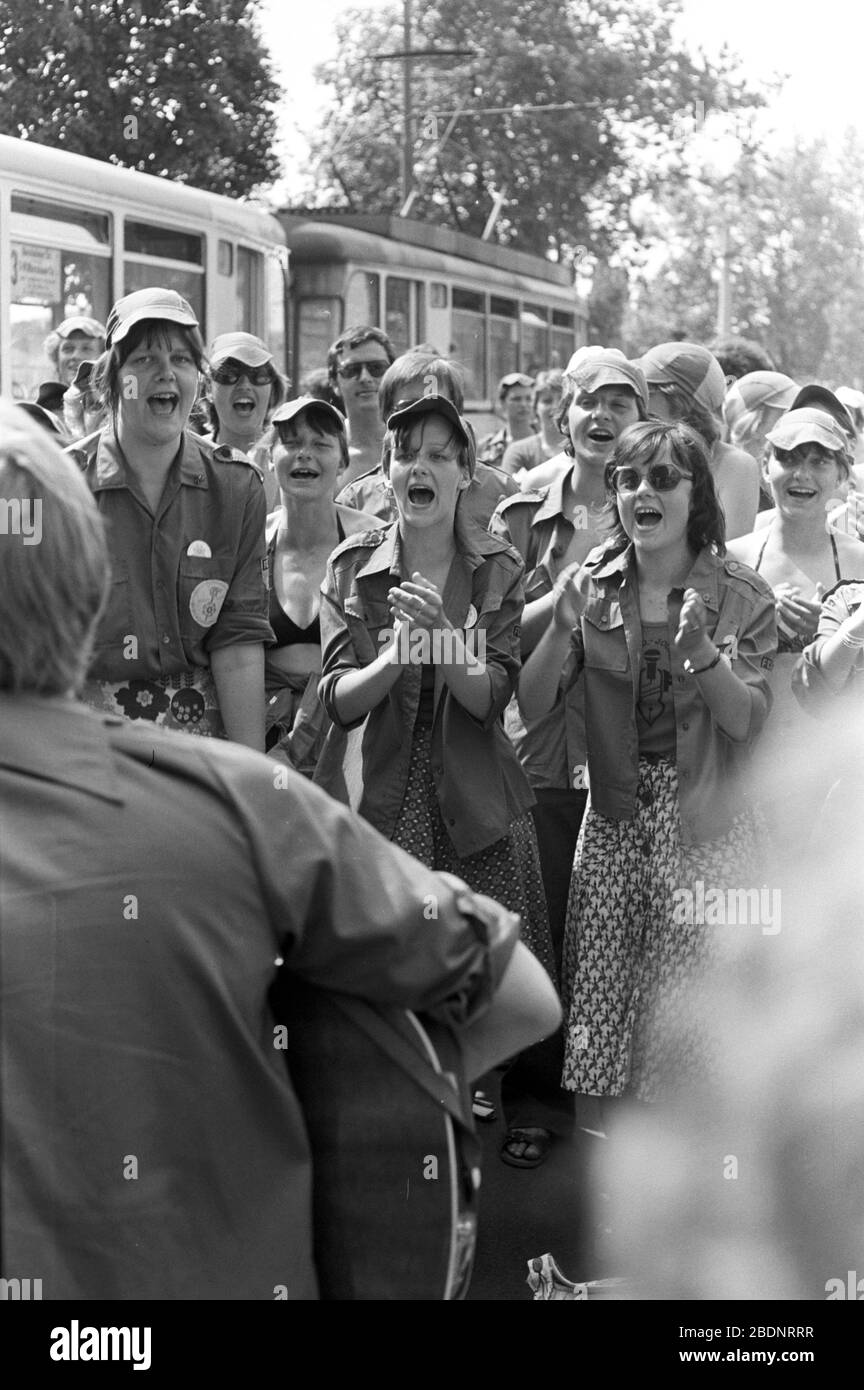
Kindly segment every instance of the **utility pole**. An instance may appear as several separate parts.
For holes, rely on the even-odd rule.
[[[403,38],[405,54],[403,65],[403,137],[402,160],[402,204],[406,204],[410,196],[413,179],[413,146],[411,129],[412,125],[411,58],[407,55],[411,54],[411,0],[404,0],[403,9]]]

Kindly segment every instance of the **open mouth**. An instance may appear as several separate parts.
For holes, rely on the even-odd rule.
[[[256,402],[248,398],[240,398],[232,402],[232,410],[243,418],[248,418],[253,414],[256,408]]]
[[[635,508],[634,515],[634,519],[637,526],[646,529],[651,529],[659,525],[662,521],[662,514],[657,510],[652,507],[640,507]]]
[[[817,495],[817,489],[809,488],[802,486],[797,487],[789,487],[787,490],[787,495],[800,500],[809,500]]]
[[[148,404],[151,410],[158,415],[166,416],[170,416],[179,403],[179,397],[177,393],[167,392],[162,393],[155,393],[148,398]]]
[[[298,467],[291,470],[290,477],[301,480],[310,480],[315,479],[319,476],[317,472],[308,468]]]
[[[606,444],[611,443],[615,437],[612,431],[599,427],[593,427],[588,433],[588,438],[597,443]]]
[[[434,491],[430,488],[420,485],[412,485],[408,490],[408,500],[414,506],[422,507],[431,505],[435,499]]]

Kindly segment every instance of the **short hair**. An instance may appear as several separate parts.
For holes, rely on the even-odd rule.
[[[722,433],[721,424],[711,411],[693,396],[675,384],[667,382],[650,382],[648,388],[660,391],[666,399],[676,422],[684,423],[700,435],[710,450],[721,437]]]
[[[332,389],[328,371],[326,367],[312,369],[301,379],[299,386],[299,394],[321,400],[336,407],[344,412],[341,394]]]
[[[281,429],[290,430],[292,434],[296,434],[296,422],[300,416],[306,419],[310,427],[317,432],[334,438],[340,443],[341,469],[347,468],[349,461],[349,449],[346,429],[337,423],[330,410],[311,403],[291,419],[271,425],[271,431],[267,442],[271,452],[280,436]]]
[[[26,413],[0,402],[0,505],[7,510],[0,533],[0,688],[11,693],[66,695],[79,689],[86,675],[98,620],[107,596],[110,572],[103,522],[89,489],[77,466]],[[34,542],[28,544],[23,524],[15,529],[13,503],[29,515]]]
[[[555,422],[563,437],[562,452],[572,458],[574,457],[574,450],[569,430],[569,412],[577,393],[583,389],[573,377],[565,375],[563,379],[563,392]],[[631,393],[636,404],[640,422],[648,418],[645,404],[641,396],[625,382],[611,384],[614,390]],[[599,387],[600,390],[609,388]]]
[[[382,468],[386,476],[389,476],[390,465],[394,452],[398,449],[407,448],[411,433],[419,422],[424,428],[434,411],[427,414],[418,416],[399,424],[395,429],[386,431],[382,451]],[[469,448],[468,444],[460,438],[455,428],[451,426],[451,432],[447,444],[456,439],[459,445],[458,462],[469,477],[471,477],[471,468]]]
[[[379,383],[379,409],[384,422],[392,414],[399,397],[399,390],[420,379],[431,378],[433,389],[428,393],[448,397],[461,415],[464,408],[464,379],[462,370],[458,364],[444,357],[418,349],[414,349],[395,358]]]
[[[710,350],[719,362],[725,376],[738,378],[756,371],[772,371],[776,370],[773,362],[766,350],[757,342],[736,336],[729,336],[715,341]]]
[[[706,445],[700,435],[683,421],[669,422],[650,419],[628,426],[621,434],[605,470],[610,525],[608,547],[615,553],[630,543],[620,519],[617,496],[612,481],[614,470],[620,466],[646,467],[662,452],[669,455],[670,460],[684,472],[692,474],[693,487],[687,529],[687,543],[696,555],[707,546],[714,546],[720,555],[725,554],[725,517],[715,486]]]
[[[100,355],[104,350],[105,339],[104,334],[92,335],[85,333],[82,329],[77,329],[67,335],[61,336],[56,330],[52,330],[44,340],[43,349],[48,359],[55,369],[59,369],[59,347],[61,342],[78,337],[87,338],[100,342],[103,346],[99,349]]]
[[[96,364],[91,377],[93,388],[101,394],[115,414],[122,396],[121,369],[133,352],[144,342],[148,347],[154,342],[167,342],[173,332],[179,334],[187,344],[199,372],[205,372],[207,365],[204,343],[199,328],[176,324],[163,319],[146,319],[134,325],[124,337],[105,352]]]
[[[328,351],[327,362],[328,373],[331,383],[335,385],[338,381],[337,369],[341,353],[346,349],[354,349],[369,341],[375,342],[384,348],[390,364],[396,359],[396,350],[391,340],[385,331],[377,327],[371,326],[356,325],[346,329],[333,343]]]
[[[545,392],[552,391],[560,395],[563,391],[563,371],[558,368],[540,371],[535,378],[532,399],[532,406],[536,408],[539,396]]]
[[[264,422],[266,426],[271,415],[285,399],[289,383],[287,379],[283,376],[271,361],[265,365],[269,366],[273,374],[269,400],[265,413]],[[218,412],[212,396],[213,381],[211,377],[208,389],[209,393],[205,398],[210,427],[212,431],[214,440],[218,441],[220,422]],[[228,357],[220,363],[220,367],[230,363],[245,370],[249,369],[247,364],[236,358]]]

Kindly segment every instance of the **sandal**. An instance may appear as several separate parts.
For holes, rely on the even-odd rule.
[[[519,1168],[535,1168],[541,1166],[547,1159],[553,1137],[550,1131],[539,1127],[513,1128],[508,1130],[500,1152],[500,1157],[504,1163]]]
[[[497,1113],[492,1102],[483,1091],[474,1091],[472,1103],[472,1113],[477,1120],[483,1123],[493,1123],[497,1117]]]

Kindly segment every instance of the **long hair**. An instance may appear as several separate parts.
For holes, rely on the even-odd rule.
[[[78,689],[86,676],[96,624],[108,592],[109,561],[102,520],[89,490],[75,463],[53,442],[48,433],[17,408],[0,402],[0,496],[4,513],[0,521],[0,689],[13,693],[65,695]]]
[[[612,481],[613,471],[620,466],[646,467],[653,461],[671,462],[692,477],[692,490],[687,529],[687,544],[695,555],[712,544],[720,555],[725,555],[725,517],[716,490],[706,447],[700,435],[685,423],[650,420],[632,424],[620,436],[605,470],[609,521],[609,537],[605,548],[612,553],[620,553],[630,542],[621,522],[617,498]]]

